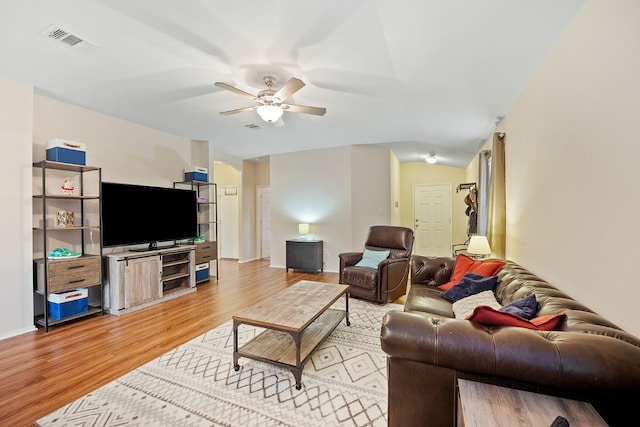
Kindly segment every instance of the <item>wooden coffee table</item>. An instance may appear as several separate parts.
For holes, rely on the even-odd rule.
[[[321,344],[344,318],[349,327],[349,301],[348,286],[344,285],[307,281],[302,281],[232,316],[234,341],[233,365],[237,372],[240,368],[238,358],[245,357],[269,363],[291,370],[296,380],[295,388],[301,390],[301,378],[303,367],[317,347]],[[238,329],[241,324],[252,325],[267,329],[240,348],[238,346]],[[330,308],[343,294],[345,298],[345,310]]]

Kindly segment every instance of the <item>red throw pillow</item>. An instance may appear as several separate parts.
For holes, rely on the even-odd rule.
[[[491,326],[512,326],[521,327],[534,330],[538,330],[549,331],[555,329],[560,320],[565,316],[564,312],[556,314],[537,317],[530,320],[524,319],[514,314],[507,312],[501,312],[493,309],[487,306],[477,306],[474,310],[466,319],[475,322]]]
[[[506,263],[502,261],[490,260],[485,261],[475,261],[474,263],[468,271],[474,273],[479,274],[486,277],[492,276],[497,274],[504,265]]]
[[[447,290],[458,283],[471,267],[475,261],[471,258],[463,254],[459,254],[456,258],[451,276],[450,281],[446,283],[439,286],[439,288],[443,290]]]
[[[450,278],[450,281],[439,286],[440,289],[445,291],[458,284],[464,275],[468,272],[476,273],[485,277],[489,277],[497,274],[498,271],[503,267],[505,263],[504,261],[490,260],[485,261],[479,260],[475,260],[464,254],[458,254],[455,261],[453,271]]]

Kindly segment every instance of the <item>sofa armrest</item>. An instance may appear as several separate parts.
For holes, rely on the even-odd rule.
[[[352,266],[358,263],[362,258],[364,252],[346,252],[338,254],[340,265],[340,269],[341,269],[347,266]]]
[[[411,258],[411,284],[426,284],[432,286],[436,286],[449,282],[453,269],[455,259],[447,257],[429,257],[418,255],[413,255]]]
[[[378,270],[379,278],[378,283],[380,287],[379,291],[386,293],[396,293],[397,289],[401,289],[401,294],[405,293],[408,280],[409,268],[409,258],[388,258],[378,263]]]
[[[383,320],[381,335],[381,347],[390,358],[398,358],[432,365],[481,376],[515,379],[544,387],[604,392],[609,391],[627,391],[637,393],[640,382],[640,366],[637,362],[638,348],[628,343],[614,338],[577,332],[537,331],[514,327],[486,327],[467,320],[429,317],[415,313],[397,311],[388,313]]]

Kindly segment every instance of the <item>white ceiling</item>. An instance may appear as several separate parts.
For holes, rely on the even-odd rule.
[[[581,6],[584,0],[225,0],[0,0],[0,75],[34,85],[39,93],[192,140],[213,140],[215,153],[249,160],[271,154],[355,144],[373,144],[392,148],[401,162],[422,161],[427,153],[434,152],[443,165],[465,167],[494,129],[497,116],[505,114]],[[285,112],[283,127],[268,125],[253,111],[225,117],[218,112],[252,105],[252,100],[213,86],[219,80],[254,94],[264,88],[262,81],[264,75],[275,75],[280,85],[295,76],[307,84],[287,102],[328,108],[324,117]],[[53,24],[96,45],[91,48],[72,48],[41,34]]]

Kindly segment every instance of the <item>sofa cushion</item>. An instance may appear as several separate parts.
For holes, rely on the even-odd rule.
[[[474,276],[464,276],[457,285],[452,287],[441,294],[441,297],[453,303],[463,298],[485,291],[490,290],[492,291],[497,282],[497,276],[483,277],[470,273]]]
[[[464,254],[458,254],[454,266],[450,281],[439,286],[443,290],[445,291],[458,284],[467,272],[475,273],[485,277],[496,275],[500,269],[504,266],[505,262],[500,260],[475,260]]]
[[[508,312],[514,314],[518,316],[527,320],[533,319],[537,312],[537,303],[536,298],[534,294],[528,296],[514,301],[502,307],[499,311]]]
[[[378,272],[377,269],[373,269],[365,267],[352,266],[344,267],[343,276],[345,283],[349,283],[350,286],[354,286],[371,290],[376,287],[376,281]]]
[[[530,320],[524,319],[512,313],[500,311],[485,305],[476,307],[470,315],[465,319],[471,321],[490,326],[514,326],[528,329],[549,331],[554,329],[560,321],[565,316],[564,312],[550,315],[537,317]]]
[[[442,292],[436,286],[416,285],[412,285],[409,290],[404,307],[404,311],[409,311],[441,316],[451,318],[455,317],[452,309],[452,305],[450,302],[440,298]]]
[[[465,319],[473,312],[476,307],[483,306],[487,306],[497,310],[501,308],[500,303],[496,300],[495,296],[491,290],[487,290],[461,299],[453,303],[452,307],[456,319]]]
[[[388,250],[379,251],[371,250],[364,248],[362,259],[355,266],[368,268],[373,269],[377,269],[379,263],[383,260],[388,258],[390,251]]]

